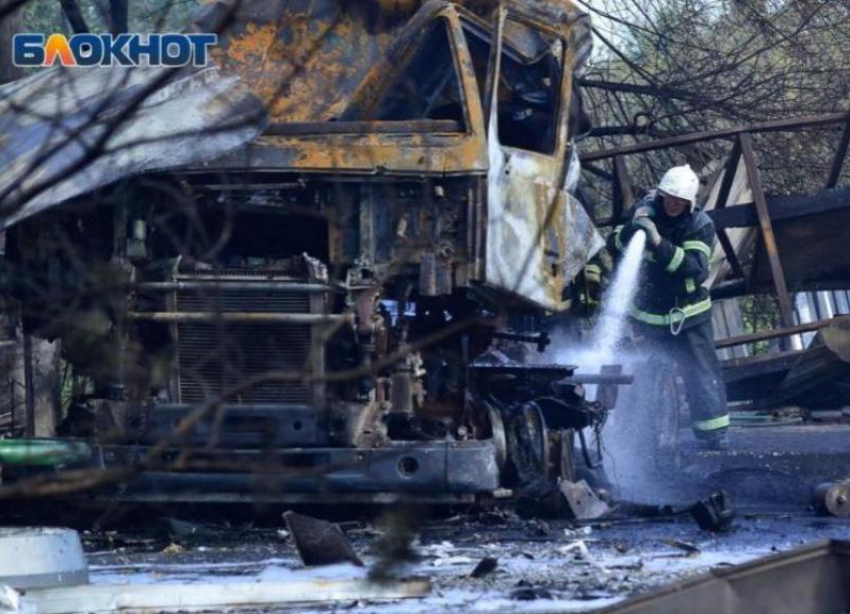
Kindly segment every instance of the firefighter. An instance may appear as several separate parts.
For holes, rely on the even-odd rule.
[[[681,372],[695,436],[710,449],[725,449],[728,445],[727,432],[730,422],[726,400],[726,393],[715,350],[709,291],[702,285],[709,275],[709,263],[716,241],[716,233],[712,220],[695,206],[700,180],[688,165],[673,167],[664,175],[657,189],[649,193],[632,211],[629,222],[616,228],[609,239],[609,246],[615,254],[623,251],[637,230],[646,231],[647,245],[641,270],[639,289],[631,307],[631,316],[637,336],[645,339],[651,347],[672,358]]]

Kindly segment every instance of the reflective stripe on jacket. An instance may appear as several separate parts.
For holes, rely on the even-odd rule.
[[[709,264],[716,242],[716,233],[712,220],[701,210],[677,218],[668,218],[662,214],[653,216],[663,241],[653,249],[647,249],[641,268],[641,279],[638,291],[631,309],[631,317],[648,324],[662,326],[677,324],[684,318],[683,329],[710,318],[711,302],[708,290],[702,286],[709,276]],[[626,224],[617,227],[609,238],[608,246],[615,256],[624,251],[635,232],[630,219]],[[656,201],[655,194],[651,194],[631,210],[632,217],[637,207],[650,205],[660,212],[662,204]]]

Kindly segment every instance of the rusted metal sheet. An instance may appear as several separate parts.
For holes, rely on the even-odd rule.
[[[487,284],[522,296],[548,310],[559,311],[564,309],[562,294],[564,287],[604,245],[582,205],[564,190],[545,181],[552,173],[545,161],[514,152],[506,159],[494,143],[489,174],[487,252]]]
[[[0,228],[4,228],[55,204],[120,179],[147,171],[200,163],[244,144],[261,132],[263,111],[255,97],[234,76],[224,77],[215,67],[188,74],[166,73],[164,69],[111,67],[53,68],[0,88],[0,207],[4,208]]]
[[[464,40],[457,6],[446,2],[430,2],[412,19],[386,31],[372,32],[369,21],[360,13],[349,15],[338,0],[311,5],[308,13],[293,13],[294,8],[283,11],[269,51],[269,78],[255,76],[250,69],[259,59],[232,54],[233,41],[224,41],[223,69],[238,72],[268,106],[273,129],[237,152],[207,165],[210,169],[289,169],[309,172],[386,173],[431,175],[485,173],[487,165],[484,123],[474,68]],[[435,127],[434,120],[368,121],[377,98],[402,72],[422,41],[427,26],[436,20],[445,25],[459,83],[464,127],[444,122]],[[287,81],[286,74],[294,72],[286,58],[299,57],[296,48],[290,49],[298,23],[310,15],[322,15],[315,28],[323,32],[301,70]],[[245,32],[253,32],[261,25],[244,25]],[[253,11],[250,1],[243,10]],[[340,46],[342,41],[349,41],[349,47]],[[314,57],[322,60],[314,66]],[[287,2],[295,8],[300,3]]]
[[[224,71],[239,74],[267,107],[272,122],[327,121],[341,117],[364,81],[382,82],[397,59],[390,47],[402,48],[419,33],[426,20],[452,7],[463,6],[483,19],[491,19],[500,3],[495,0],[467,0],[456,2],[406,0],[401,2],[378,0],[218,0],[205,6],[194,18],[196,30],[223,32],[215,56]],[[578,49],[586,50],[590,32],[586,17],[570,0],[510,0],[503,5],[569,37]]]
[[[204,166],[210,170],[236,170],[240,169],[271,170],[285,169],[307,172],[332,172],[368,174],[415,174],[432,175],[484,173],[487,167],[483,134],[474,132],[470,134],[357,134],[306,136],[298,138],[262,136],[230,155]]]
[[[385,173],[450,174],[484,173],[487,168],[485,125],[474,67],[462,31],[459,17],[492,19],[498,1],[384,3],[369,1],[346,3],[335,0],[308,3],[282,0],[266,4],[255,0],[239,4],[231,34],[224,38],[218,57],[224,70],[238,73],[268,107],[273,130],[233,155],[215,161],[208,167],[220,170],[239,168]],[[439,18],[447,23],[464,106],[466,127],[461,131],[426,131],[416,122],[392,122],[395,126],[376,123],[376,130],[366,131],[361,121],[416,50],[428,23]],[[567,0],[539,2],[516,0],[504,4],[511,12],[534,22],[536,26],[560,35],[567,44],[570,68],[583,64],[589,51],[589,31],[586,16]],[[232,9],[229,3],[217,2],[198,23],[199,29],[213,29]],[[533,46],[519,32],[508,32],[511,43],[528,52]],[[315,123],[337,121],[333,135]],[[315,125],[312,135],[306,124]],[[298,126],[280,127],[287,122]]]
[[[565,287],[604,244],[585,210],[570,194],[570,187],[576,180],[578,160],[572,153],[567,114],[562,114],[554,128],[554,143],[551,153],[506,145],[500,127],[500,87],[491,92],[490,113],[488,120],[488,208],[486,282],[493,287],[518,295],[549,311],[563,311],[566,307],[562,295]],[[574,51],[563,38],[552,37],[545,52],[562,66],[572,67],[575,63]],[[564,69],[554,91],[562,105],[571,98],[573,71]],[[499,37],[496,71],[502,78],[503,47],[510,44]],[[512,15],[506,10],[500,17],[499,31],[504,31]]]
[[[222,32],[213,55],[225,72],[239,74],[265,104],[272,122],[328,121],[339,117],[348,105],[356,89],[373,66],[384,60],[385,52],[408,20],[396,15],[385,15],[376,4],[367,0],[344,2],[337,0],[218,0],[207,5],[195,16],[194,26],[197,30]]]

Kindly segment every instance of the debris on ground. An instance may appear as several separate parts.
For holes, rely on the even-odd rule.
[[[288,511],[284,513],[283,517],[294,540],[298,552],[305,566],[319,566],[347,562],[362,568],[363,563],[340,528],[333,523]]]
[[[735,512],[731,505],[728,495],[723,491],[719,491],[700,501],[693,505],[690,511],[692,516],[700,528],[707,531],[716,532],[725,532],[731,530],[735,516]]]
[[[424,580],[418,580],[378,583],[360,579],[324,580],[308,580],[296,581],[211,584],[111,585],[99,585],[30,591],[22,598],[20,613],[35,612],[39,614],[76,614],[83,612],[94,614],[107,614],[118,610],[168,612],[203,611],[238,608],[253,609],[264,606],[279,606],[285,604],[314,604],[357,601],[394,600],[424,597],[431,591],[430,584]]]
[[[551,592],[544,588],[538,587],[523,587],[515,590],[511,593],[510,598],[519,601],[530,601],[540,599],[548,599],[550,600],[554,598]]]
[[[483,557],[470,574],[470,578],[481,578],[495,571],[498,566],[498,559],[494,557]]]
[[[163,519],[170,540],[174,543],[182,546],[201,545],[210,541],[217,541],[223,538],[233,538],[238,536],[238,531],[226,524],[215,524],[204,522],[194,522],[172,517],[167,517]]]
[[[171,555],[179,554],[185,551],[184,547],[179,544],[175,543],[171,543],[162,550],[162,554]]]
[[[592,520],[604,517],[610,513],[609,505],[601,500],[585,481],[571,482],[563,479],[560,484],[560,489],[567,507],[568,515],[578,520]]]
[[[701,552],[700,548],[694,544],[685,541],[669,539],[663,540],[663,544],[664,543],[678,549],[683,551],[689,556],[695,556],[700,554]]]
[[[345,563],[305,568],[294,539],[277,540],[278,526],[247,529],[233,525],[235,540],[223,532],[200,545],[188,546],[173,554],[164,554],[162,544],[148,535],[161,535],[160,525],[152,526],[147,534],[141,525],[117,534],[87,533],[83,539],[94,587],[137,587],[132,590],[111,592],[133,600],[133,591],[151,590],[153,595],[172,587],[192,587],[197,594],[209,587],[270,585],[262,591],[289,591],[293,585],[314,585],[311,596],[326,594],[315,587],[316,581],[344,587],[339,601],[311,602],[299,608],[314,613],[357,603],[360,614],[384,614],[402,609],[410,614],[446,614],[459,611],[474,613],[497,609],[529,614],[551,604],[553,611],[585,611],[611,606],[624,599],[687,580],[705,572],[722,570],[825,538],[839,538],[847,532],[842,520],[799,515],[761,515],[749,513],[740,517],[735,530],[720,540],[707,539],[695,523],[683,517],[635,523],[610,521],[595,527],[578,527],[566,520],[548,520],[546,536],[537,535],[538,524],[517,517],[494,526],[472,514],[450,525],[438,518],[421,524],[412,545],[417,556],[392,569],[398,579],[380,578],[380,586],[411,587],[410,581],[426,580],[432,591],[402,605],[396,600],[372,599],[376,593],[352,592],[369,589],[372,572],[383,555],[378,545],[387,533],[387,523],[345,523],[347,539],[367,567]],[[485,559],[495,559],[498,567],[478,579],[470,572]],[[285,599],[276,606],[253,603],[248,609],[261,614],[286,606]],[[687,556],[690,545],[700,550],[699,556]],[[115,549],[110,543],[125,544]]]
[[[570,528],[564,529],[563,533],[567,538],[574,539],[582,537],[587,537],[591,535],[593,531],[592,526],[584,526],[577,528]]]
[[[589,550],[584,540],[579,540],[558,548],[558,552],[564,555],[570,554],[575,556],[575,557],[586,561],[590,555]]]

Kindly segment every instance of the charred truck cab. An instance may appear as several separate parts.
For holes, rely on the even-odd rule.
[[[584,209],[570,193],[578,171],[573,141],[584,129],[584,116],[572,82],[590,47],[586,18],[566,0],[492,2],[264,1],[207,4],[195,18],[198,31],[213,31],[228,22],[215,53],[217,69],[180,78],[235,85],[202,108],[217,119],[184,144],[167,143],[130,159],[118,176],[82,177],[66,192],[48,189],[7,221],[6,289],[18,302],[27,332],[59,341],[75,382],[58,435],[87,442],[94,452],[83,465],[140,468],[135,480],[102,490],[103,496],[134,500],[382,501],[399,495],[462,502],[506,491],[556,492],[559,480],[575,481],[573,436],[584,427],[601,426],[606,408],[585,400],[581,386],[565,380],[574,369],[539,359],[547,335],[522,323],[564,311],[563,290],[603,244]],[[180,104],[198,88],[174,82],[155,104]],[[173,116],[174,131],[192,114],[190,108]],[[6,481],[32,471],[6,469]],[[233,130],[229,141],[216,131]]]

